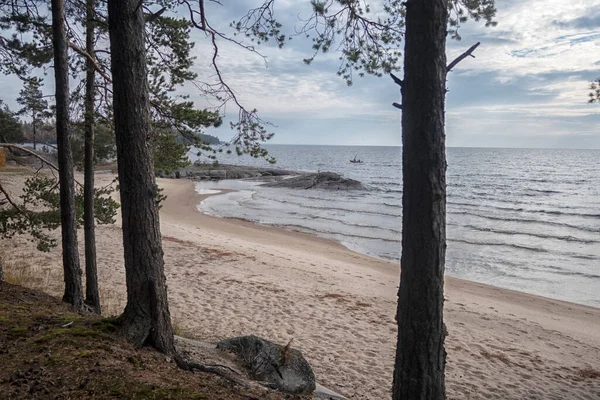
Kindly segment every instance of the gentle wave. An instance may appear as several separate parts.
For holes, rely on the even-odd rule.
[[[353,223],[349,222],[339,219],[327,217],[319,216],[306,216],[303,218],[310,220],[310,219],[325,220],[337,222],[350,227],[362,228],[381,229],[396,234],[402,234],[401,230],[397,230],[392,228],[384,228],[378,225],[372,225]],[[294,213],[295,215],[299,215],[298,213]],[[346,233],[341,233],[344,234]]]
[[[278,199],[276,200],[272,200],[284,204],[291,204],[305,208],[318,210],[341,211],[359,213],[384,216],[401,217],[401,214],[388,213],[383,211],[374,211],[368,210],[352,209],[340,207],[315,206],[288,200],[282,200]]]
[[[491,204],[487,204],[483,206],[479,204],[475,204],[458,202],[454,202],[450,200],[447,204],[451,205],[464,206],[475,207],[479,209],[486,208],[495,209],[504,211],[517,212],[524,212],[545,214],[562,216],[561,215],[582,217],[589,218],[600,218],[600,214],[590,213],[581,213],[564,211],[552,210],[548,210],[530,209],[519,207],[521,208],[499,206]]]
[[[448,238],[447,240],[450,242],[455,242],[474,245],[481,246],[501,246],[530,251],[540,253],[552,253],[566,257],[573,258],[583,259],[588,260],[599,260],[600,258],[596,256],[587,254],[568,252],[553,251],[545,248],[529,246],[517,244],[501,242],[471,240],[454,238]]]
[[[570,242],[576,242],[586,244],[600,243],[600,241],[595,240],[591,239],[584,239],[576,237],[569,235],[557,235],[545,234],[537,232],[506,230],[498,228],[482,227],[471,224],[459,225],[479,231],[494,233],[510,235],[523,235],[535,237],[545,239],[555,239]]]
[[[546,225],[569,228],[583,231],[588,232],[600,233],[600,228],[595,228],[561,222],[550,221],[527,218],[521,218],[503,217],[483,214],[466,211],[448,211],[448,214],[463,215],[469,215],[491,220],[502,221],[516,222],[523,223],[532,223]]]
[[[373,236],[353,234],[347,233],[343,233],[321,229],[316,229],[316,228],[293,224],[268,224],[287,228],[295,230],[308,231],[313,232],[330,235],[339,236],[350,237],[364,239],[381,241],[393,243],[400,243],[400,240],[379,237]]]

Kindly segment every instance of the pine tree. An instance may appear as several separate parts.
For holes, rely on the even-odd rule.
[[[22,115],[24,114],[32,118],[32,123],[33,131],[32,135],[34,150],[36,149],[36,132],[38,127],[51,115],[49,111],[48,103],[41,90],[43,83],[41,79],[37,77],[30,77],[24,79],[24,87],[20,92],[17,102],[24,107],[18,113]]]
[[[63,300],[78,310],[83,309],[84,301],[82,283],[82,274],[79,257],[74,189],[73,161],[70,147],[68,131],[69,127],[69,87],[67,41],[64,4],[64,0],[51,0],[54,59],[54,66],[56,94],[56,126],[59,170],[61,226],[62,236],[63,266],[64,272],[65,289]]]
[[[6,143],[21,143],[25,140],[23,133],[23,127],[19,120],[16,118],[16,114],[9,109],[7,105],[0,100],[0,141]]]
[[[108,5],[111,54],[111,65],[114,93],[114,114],[123,226],[127,295],[127,304],[124,312],[120,317],[124,332],[128,340],[136,345],[150,345],[167,354],[175,355],[173,330],[169,312],[163,254],[157,201],[158,189],[155,180],[151,153],[147,144],[151,126],[145,43],[145,18],[137,0],[109,0]]]

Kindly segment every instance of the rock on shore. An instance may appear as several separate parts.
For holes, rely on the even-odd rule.
[[[305,189],[316,189],[339,190],[366,190],[366,188],[361,182],[351,179],[345,178],[336,173],[330,172],[319,172],[321,173],[305,174],[290,178],[264,184],[263,186]]]
[[[251,377],[258,381],[265,382],[271,387],[291,394],[308,394],[313,392],[316,387],[315,376],[311,367],[299,350],[283,346],[253,335],[227,339],[219,342],[216,348],[230,351],[237,355],[238,361],[248,372]]]

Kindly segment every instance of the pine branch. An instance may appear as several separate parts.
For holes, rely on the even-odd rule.
[[[0,143],[0,147],[2,147],[10,149],[16,149],[24,152],[40,160],[52,168],[57,171],[59,170],[58,166],[57,166],[43,157],[42,157],[36,153],[28,149],[18,145],[4,143]]]
[[[9,204],[17,211],[21,214],[27,217],[28,217],[28,214],[15,203],[12,199],[7,191],[2,185],[0,182],[0,190],[4,195]]]
[[[95,70],[108,82],[112,83],[112,79],[101,67],[98,63],[97,60],[88,53],[82,48],[73,42],[69,42],[69,47],[79,54],[84,57],[91,62]]]
[[[480,45],[480,42],[478,42],[472,46],[466,51],[459,56],[454,60],[447,66],[447,72],[449,72],[460,62],[464,59],[469,56],[476,58],[472,54],[475,49]]]

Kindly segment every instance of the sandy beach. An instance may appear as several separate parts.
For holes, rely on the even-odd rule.
[[[313,366],[319,382],[353,399],[389,399],[396,341],[396,296],[399,280],[399,266],[350,251],[338,243],[309,235],[237,220],[216,218],[201,214],[195,206],[205,197],[197,194],[192,181],[159,179],[158,183],[168,197],[161,208],[161,224],[171,313],[178,332],[209,341],[245,334],[254,334],[283,343],[293,339],[293,345],[301,350]],[[448,354],[446,380],[448,399],[600,399],[600,309],[535,296],[447,277],[445,318],[449,334],[445,344]],[[99,278],[104,309],[109,315],[121,312],[125,299],[125,279],[120,225],[97,227]],[[60,251],[57,247],[49,253],[40,253],[25,237],[2,240],[2,252],[11,260],[24,260],[36,269],[35,278],[30,283],[56,295],[62,294]],[[23,176],[2,174],[3,185],[18,194]],[[97,185],[107,184],[114,177],[109,174],[97,174]]]

